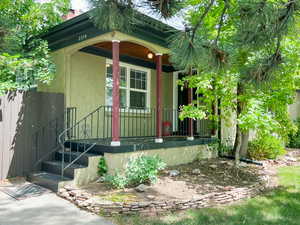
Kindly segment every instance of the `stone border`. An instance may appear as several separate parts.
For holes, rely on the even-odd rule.
[[[121,214],[132,214],[139,213],[146,214],[189,209],[212,207],[232,203],[236,201],[256,196],[269,189],[277,187],[269,184],[272,178],[272,174],[265,174],[263,171],[259,178],[259,182],[248,187],[238,188],[234,188],[230,190],[221,192],[214,192],[195,198],[183,200],[147,201],[143,202],[113,202],[105,200],[93,198],[92,194],[90,194],[82,190],[67,186],[59,190],[58,195],[70,201],[79,207],[94,213],[109,216]],[[280,160],[268,160],[264,161],[264,167],[273,166],[284,166],[299,165],[298,161],[290,157],[296,156],[300,156],[300,151],[292,151],[287,154],[287,156]]]
[[[109,216],[114,215],[121,214],[146,213],[158,213],[168,211],[172,211],[196,208],[202,208],[216,206],[231,203],[243,199],[252,197],[257,195],[264,191],[263,185],[259,184],[256,184],[246,188],[236,188],[230,191],[210,193],[196,198],[185,200],[156,201],[140,202],[133,202],[129,203],[105,201],[95,201],[91,198],[91,194],[69,187],[66,187],[59,190],[58,195],[72,202],[79,207],[87,210],[97,214],[101,214]]]

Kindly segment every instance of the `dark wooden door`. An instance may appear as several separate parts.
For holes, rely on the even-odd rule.
[[[178,107],[180,108],[181,106],[188,105],[188,88],[186,87],[182,89],[180,88],[178,88]],[[182,122],[179,118],[178,124],[179,134],[184,135],[188,135],[188,119],[184,119]],[[178,79],[181,79],[187,75],[184,73],[179,73],[178,75]],[[195,136],[196,134],[197,129],[196,125],[196,121],[194,121],[193,129],[194,131]],[[196,94],[194,90],[193,93],[193,99],[196,99]]]

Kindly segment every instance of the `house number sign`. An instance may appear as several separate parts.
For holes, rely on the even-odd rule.
[[[82,34],[78,36],[78,41],[82,41],[86,39],[87,39],[87,34]]]

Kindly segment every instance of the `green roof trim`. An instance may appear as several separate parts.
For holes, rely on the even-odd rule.
[[[64,22],[56,26],[51,29],[46,33],[40,36],[41,38],[48,41],[49,47],[52,50],[58,50],[76,43],[78,43],[111,31],[108,30],[104,31],[96,27],[90,18],[90,11],[85,13]],[[128,34],[146,41],[159,45],[163,47],[168,48],[167,40],[176,30],[176,29],[155,19],[152,18],[141,13],[136,14],[141,23],[134,26],[131,32],[120,31]]]

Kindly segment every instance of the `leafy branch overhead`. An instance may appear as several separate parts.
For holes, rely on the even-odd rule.
[[[38,38],[39,35],[47,31],[48,29],[62,21],[61,16],[69,10],[69,0],[54,0],[48,3],[41,3],[31,0],[21,0],[17,1],[5,0],[0,1],[0,66],[0,94],[10,90],[21,89],[25,89],[30,87],[38,82],[48,83],[53,78],[55,71],[55,66],[51,59],[47,42],[44,41]]]
[[[172,37],[170,46],[172,50],[171,61],[186,71],[191,71],[191,68],[196,68],[199,73],[195,75],[191,74],[184,79],[184,85],[188,84],[190,88],[194,88],[199,97],[197,101],[188,106],[183,107],[182,116],[194,118],[196,114],[202,118],[205,112],[207,118],[217,120],[228,118],[229,112],[237,112],[237,126],[235,136],[229,138],[235,141],[235,149],[237,160],[242,145],[247,146],[243,140],[247,140],[249,130],[254,129],[262,132],[277,133],[280,138],[286,138],[289,131],[294,128],[288,115],[288,105],[292,103],[299,80],[300,63],[299,58],[300,51],[299,28],[299,18],[300,4],[299,0],[287,0],[283,1],[263,0],[212,0],[194,1],[187,1],[186,30]],[[216,115],[214,108],[218,101],[223,114]]]

